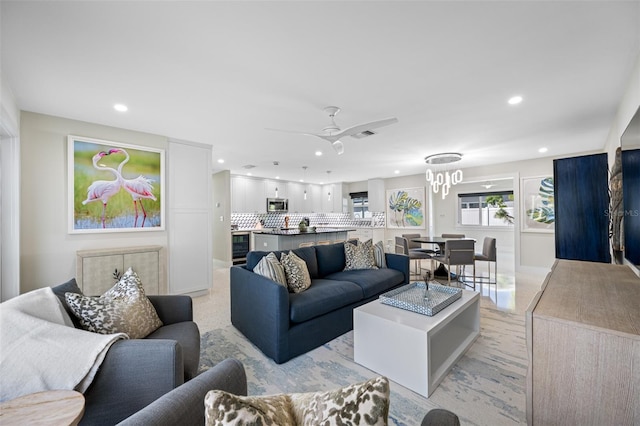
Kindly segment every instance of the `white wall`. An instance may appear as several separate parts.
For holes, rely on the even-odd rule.
[[[19,121],[20,115],[12,92],[2,74],[0,80],[0,301],[7,300],[18,295],[20,287],[20,261],[19,257],[20,243],[19,231],[20,221],[20,125]]]
[[[231,204],[230,189],[231,185],[230,180],[230,172],[227,170],[213,174],[212,179],[213,205],[213,257],[214,267],[224,267],[232,265],[231,240],[231,235],[230,231],[231,223]]]
[[[71,134],[162,149],[167,149],[169,143],[165,137],[28,112],[21,113],[21,198],[20,255],[21,293],[35,289],[61,283],[75,276],[75,251],[85,249],[113,248],[142,245],[159,245],[167,247],[168,240],[166,231],[110,233],[106,234],[68,234],[67,181],[67,136]]]
[[[614,155],[616,150],[620,145],[620,138],[633,116],[640,106],[640,55],[639,53],[634,67],[628,81],[627,87],[623,97],[620,102],[616,116],[613,122],[609,133],[607,139],[605,148],[608,153],[609,165],[613,165]]]

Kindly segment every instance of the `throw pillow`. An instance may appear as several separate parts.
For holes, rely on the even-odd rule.
[[[386,426],[388,421],[390,385],[387,378],[382,376],[364,382],[325,392],[283,394],[267,396],[238,396],[219,390],[210,390],[205,397],[205,410],[206,426],[221,426],[257,424],[285,426],[296,425],[318,425],[361,424]]]
[[[384,242],[380,241],[373,246],[374,252],[375,263],[378,268],[387,268],[384,248],[383,243]]]
[[[297,293],[303,292],[311,286],[311,278],[306,263],[292,251],[289,251],[289,254],[282,252],[280,261],[284,268],[288,288],[290,292]]]
[[[357,245],[347,241],[344,246],[345,250],[345,266],[344,270],[369,269],[377,269],[374,254],[372,240],[370,239],[365,242]]]
[[[253,272],[263,276],[272,280],[286,287],[287,285],[287,281],[285,272],[284,268],[273,252],[271,252],[262,258],[254,268]]]
[[[81,327],[85,330],[103,334],[125,333],[132,339],[143,338],[163,325],[151,303],[146,296],[138,275],[129,268],[116,285],[99,297],[90,297],[75,293],[69,292],[65,294],[65,300],[75,316],[79,319]]]

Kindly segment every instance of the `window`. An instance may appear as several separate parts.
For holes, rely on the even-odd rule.
[[[353,208],[353,214],[354,218],[372,218],[371,212],[368,211],[368,192],[358,192],[356,193],[351,193],[349,194],[352,200]]]
[[[459,208],[458,225],[481,226],[491,227],[496,226],[505,227],[513,227],[514,221],[514,201],[513,191],[502,191],[498,192],[493,192],[462,194],[458,194]]]

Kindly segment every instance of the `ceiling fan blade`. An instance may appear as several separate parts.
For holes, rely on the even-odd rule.
[[[289,133],[296,134],[308,135],[313,136],[322,136],[317,134],[299,131],[288,130],[271,128],[265,128],[265,130],[272,131]]]
[[[338,133],[334,135],[338,138],[345,136],[351,136],[360,133],[364,131],[373,129],[393,124],[399,121],[394,117],[362,124],[358,125],[345,129]]]

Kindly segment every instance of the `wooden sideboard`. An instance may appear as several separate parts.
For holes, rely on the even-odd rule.
[[[166,279],[166,264],[164,250],[161,245],[89,250],[81,250],[76,252],[76,282],[85,295],[93,296],[101,295],[113,286],[116,282],[113,276],[114,270],[123,273],[130,267],[136,272],[140,279],[147,295],[167,294]]]
[[[640,279],[627,266],[567,260],[557,260],[539,292],[533,299],[526,312],[526,334],[529,363],[527,378],[527,424],[532,425],[639,425],[640,420]]]

